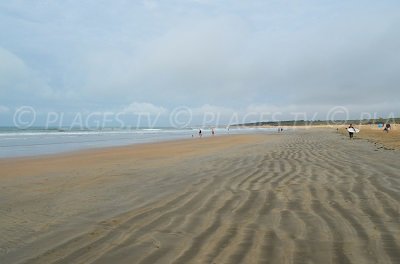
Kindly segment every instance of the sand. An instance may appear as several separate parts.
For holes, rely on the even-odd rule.
[[[354,126],[360,129],[360,133],[356,134],[356,139],[364,139],[374,143],[378,148],[382,148],[390,150],[400,150],[400,126],[397,124],[391,124],[391,130],[387,133],[383,131],[383,128],[378,128],[377,125],[366,125]],[[342,133],[347,134],[345,127],[343,127],[340,129]]]
[[[0,160],[0,263],[396,263],[400,263],[400,152],[380,149],[365,140],[351,140],[333,130],[310,129],[271,135],[225,136],[81,152],[59,156],[24,159]]]

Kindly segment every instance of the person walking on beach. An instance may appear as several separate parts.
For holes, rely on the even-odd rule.
[[[213,137],[215,134],[214,128],[212,128],[212,132],[211,130],[212,134]]]
[[[355,129],[352,125],[351,123],[349,127],[348,126],[348,131],[350,139],[352,139],[354,135]]]
[[[202,136],[202,132],[200,128],[199,130],[199,136],[201,139]]]
[[[391,126],[388,122],[385,126],[384,131],[388,133],[391,128]]]

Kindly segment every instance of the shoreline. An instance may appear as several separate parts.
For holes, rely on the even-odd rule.
[[[67,155],[71,153],[88,152],[111,148],[128,147],[136,145],[159,143],[171,141],[190,140],[198,138],[197,133],[192,133],[191,135],[187,135],[177,138],[170,138],[160,139],[156,138],[151,140],[149,139],[143,142],[140,141],[132,143],[127,142],[122,144],[116,144],[93,146],[76,147],[76,148],[62,150],[39,153],[35,154],[31,153],[23,155],[19,154],[11,154],[8,156],[0,157],[0,161],[5,160],[22,159],[38,157],[50,157],[56,155]],[[356,139],[364,139],[374,144],[379,145],[379,147],[389,150],[400,150],[400,127],[396,124],[392,124],[392,130],[388,133],[383,133],[383,129],[378,128],[373,125],[356,125],[356,127],[361,128],[361,132],[356,135]],[[345,130],[346,126],[342,125],[297,125],[295,126],[279,126],[279,128],[283,128],[285,134],[289,131],[317,129],[336,130],[345,135],[348,133]],[[240,129],[246,129],[255,130],[247,133],[228,132],[215,135],[217,137],[233,135],[264,134],[256,129],[267,129],[269,130],[263,133],[276,134],[281,133],[277,131],[278,126],[267,126],[253,127],[243,127]],[[207,135],[203,138],[212,137],[211,135]],[[51,147],[54,144],[50,144]]]
[[[185,139],[196,138],[198,134],[198,130],[179,129],[168,129],[158,129],[157,130],[149,129],[143,130],[146,132],[130,131],[74,131],[45,133],[40,131],[35,133],[33,129],[31,132],[22,131],[9,133],[8,132],[0,133],[0,159],[5,158],[31,157],[33,156],[50,155],[62,153],[66,153],[83,150],[134,145],[136,144],[153,143],[178,140]],[[234,135],[260,133],[259,129],[234,129],[229,131],[218,128],[215,136],[226,135]],[[203,135],[205,137],[212,136],[211,130],[205,129]],[[262,133],[271,133],[270,129],[263,129]]]
[[[103,159],[110,158],[108,162],[112,162],[113,160],[133,158],[145,163],[149,157],[151,159],[156,158],[170,159],[173,157],[168,157],[167,151],[173,151],[173,147],[186,145],[182,152],[174,153],[175,158],[179,157],[205,154],[200,148],[210,148],[214,150],[218,150],[225,147],[230,147],[236,144],[246,142],[247,139],[268,136],[273,136],[278,134],[248,134],[238,135],[234,134],[232,135],[222,135],[199,138],[200,137],[181,139],[175,139],[153,142],[138,143],[127,145],[119,146],[101,147],[49,154],[31,156],[0,158],[0,168],[4,174],[10,175],[14,174],[14,166],[23,163],[22,166],[45,162],[55,163],[57,166],[63,163],[70,165],[75,162],[81,165],[89,162],[91,166],[97,162],[97,158]],[[190,148],[197,147],[194,149]]]

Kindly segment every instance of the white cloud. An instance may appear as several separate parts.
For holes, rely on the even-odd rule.
[[[343,104],[356,100],[370,103],[374,99],[394,101],[390,98],[386,98],[378,91],[381,86],[397,95],[397,78],[393,72],[398,62],[397,48],[391,44],[396,37],[382,31],[389,23],[384,23],[368,32],[359,31],[361,27],[375,24],[361,16],[363,20],[347,21],[349,14],[341,14],[347,26],[334,21],[329,17],[317,25],[304,25],[293,31],[283,25],[275,30],[268,27],[255,31],[251,23],[243,17],[231,15],[221,15],[211,18],[186,18],[185,24],[171,27],[150,38],[146,39],[131,52],[112,51],[101,52],[89,66],[90,72],[87,84],[89,93],[116,98],[127,98],[166,104],[186,104],[193,105],[222,103],[229,106],[242,107],[253,103],[260,104],[264,102],[277,105],[312,105],[316,107],[320,104]],[[358,96],[361,91],[372,96]],[[380,50],[387,45],[389,51]],[[328,33],[338,40],[327,37]],[[165,97],[166,93],[173,96]]]
[[[9,108],[3,105],[0,105],[0,113],[5,113],[9,112]]]
[[[152,0],[143,0],[143,4],[145,7],[146,8],[150,10],[153,10],[158,8],[158,5],[156,1]]]
[[[30,73],[28,68],[23,61],[18,57],[12,53],[5,49],[0,47],[0,91],[8,90],[11,85],[15,89],[21,88],[22,85],[26,84],[25,81],[30,78]]]
[[[118,109],[125,105],[127,111],[162,113],[168,112],[162,105],[172,110],[177,105],[202,106],[193,109],[196,113],[217,112],[229,115],[232,110],[242,114],[271,112],[326,111],[336,104],[348,106],[353,110],[374,108],[384,112],[399,108],[399,82],[400,40],[397,4],[379,3],[333,2],[327,5],[314,2],[291,3],[276,1],[222,1],[200,0],[163,2],[154,0],[131,1],[119,0],[112,3],[91,1],[83,3],[62,1],[51,4],[0,2],[0,35],[4,48],[0,48],[0,97],[6,98],[8,106],[13,107],[25,99],[47,106],[52,104],[68,109],[75,107]]]
[[[84,63],[85,67],[82,71],[88,73],[83,93],[112,98],[126,98],[146,101],[165,102],[172,104],[185,104],[188,100],[191,106],[197,98],[200,103],[216,104],[223,96],[227,99],[235,98],[246,91],[249,87],[245,86],[244,78],[249,79],[253,76],[246,77],[248,63],[241,64],[240,51],[248,33],[241,19],[233,16],[227,16],[210,19],[190,19],[187,24],[175,26],[153,37],[146,40],[126,51],[111,49],[88,52]],[[166,94],[172,94],[166,98]]]
[[[129,105],[123,108],[122,112],[127,113],[139,114],[158,115],[166,114],[168,112],[166,108],[160,106],[156,106],[150,103],[138,102],[134,102]]]
[[[53,98],[53,92],[43,79],[33,70],[29,67],[26,64],[22,59],[13,53],[1,47],[0,48],[0,97],[11,102],[47,98]]]
[[[235,111],[234,109],[221,106],[212,105],[208,104],[206,104],[199,107],[193,108],[191,110],[194,115],[203,115],[207,114],[212,115],[219,115],[223,116],[232,115]]]

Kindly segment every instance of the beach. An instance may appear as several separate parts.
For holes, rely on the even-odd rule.
[[[398,124],[392,124],[389,132],[385,132],[382,127],[378,127],[377,125],[361,125],[355,126],[362,131],[356,135],[356,139],[364,139],[375,144],[378,148],[382,148],[390,150],[400,149],[400,128]],[[343,134],[348,134],[343,126],[340,130]]]
[[[24,158],[0,159],[0,263],[268,263],[400,263],[400,152],[379,147],[366,139],[352,140],[333,129],[315,128],[271,134],[231,135],[200,138],[80,151],[71,153]]]

